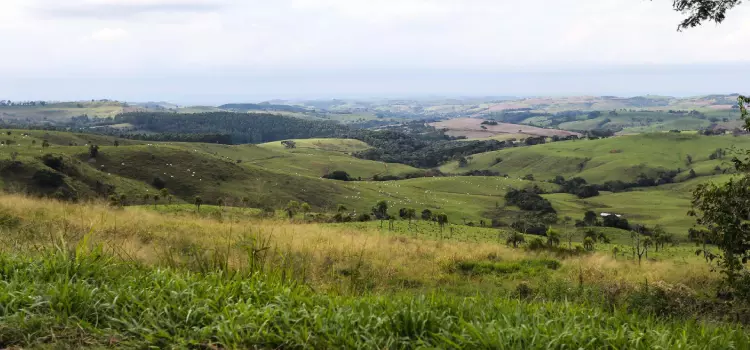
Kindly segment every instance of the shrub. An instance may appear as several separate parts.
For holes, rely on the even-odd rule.
[[[533,296],[534,292],[534,291],[526,282],[522,282],[517,285],[515,292],[516,296],[522,299],[527,299]]]
[[[345,171],[339,170],[337,170],[322,176],[324,178],[333,180],[344,181],[352,181],[352,179],[349,174]]]
[[[63,160],[61,156],[55,156],[51,154],[46,154],[42,156],[42,162],[48,167],[58,171],[62,170],[63,164]]]
[[[160,190],[166,187],[166,182],[161,178],[157,176],[158,177],[154,177],[152,181],[152,186]]]
[[[43,169],[34,173],[32,179],[35,183],[41,187],[53,188],[61,186],[64,182],[64,177],[62,174],[49,170]]]
[[[542,250],[546,248],[545,242],[540,238],[538,237],[533,239],[528,243],[527,248],[527,249],[532,250]]]
[[[600,194],[598,188],[597,190],[596,186],[590,185],[586,185],[588,186],[583,186],[577,193],[576,195],[580,198],[589,198],[597,196]]]
[[[506,193],[505,198],[508,204],[517,206],[521,209],[527,211],[537,211],[543,213],[557,213],[549,201],[533,191],[528,189],[520,190],[512,189]]]

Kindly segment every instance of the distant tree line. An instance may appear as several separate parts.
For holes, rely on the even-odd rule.
[[[167,134],[218,134],[229,135],[232,144],[257,143],[276,141],[285,139],[327,137],[340,137],[352,131],[347,127],[332,121],[315,121],[264,113],[260,114],[255,114],[224,112],[215,112],[188,114],[180,113],[148,112],[132,112],[118,115],[114,118],[114,123],[129,123],[140,129],[152,132]]]
[[[274,111],[295,112],[302,113],[309,112],[309,110],[303,107],[288,105],[271,104],[267,102],[257,104],[249,103],[241,103],[225,104],[218,107],[221,109],[239,112],[256,111]]]

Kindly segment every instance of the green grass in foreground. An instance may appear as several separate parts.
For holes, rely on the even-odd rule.
[[[750,347],[750,336],[739,327],[677,320],[667,321],[617,311],[611,312],[569,303],[541,303],[502,298],[460,298],[434,294],[427,296],[389,296],[339,297],[313,293],[307,288],[284,281],[281,274],[215,272],[200,274],[168,269],[147,268],[79,250],[76,254],[57,252],[34,257],[2,254],[0,261],[0,346],[40,347],[45,346],[79,348],[85,347],[168,348],[206,347],[247,348],[393,348],[544,349],[554,348],[663,349],[742,349]]]

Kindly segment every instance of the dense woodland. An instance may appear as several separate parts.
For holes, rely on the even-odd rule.
[[[115,123],[128,123],[133,125],[138,129],[150,132],[181,134],[204,134],[219,133],[229,135],[232,144],[271,142],[279,140],[297,138],[336,137],[345,135],[349,132],[349,128],[334,122],[320,121],[313,121],[271,114],[251,114],[223,112],[197,113],[193,114],[171,113],[135,112],[121,114],[115,117]]]
[[[114,119],[114,123],[128,123],[146,133],[128,132],[110,128],[100,128],[99,132],[130,138],[159,141],[206,142],[230,144],[259,143],[291,139],[329,137],[341,137],[357,139],[365,142],[374,148],[354,154],[359,158],[412,165],[416,167],[427,168],[434,167],[462,156],[501,149],[513,144],[495,140],[481,141],[458,141],[446,135],[443,131],[427,126],[422,122],[410,123],[396,126],[392,129],[378,131],[352,128],[335,122],[308,120],[271,114],[251,114],[224,112],[201,113],[193,114],[135,112],[118,115]]]

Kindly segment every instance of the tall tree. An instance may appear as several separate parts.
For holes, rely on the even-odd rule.
[[[678,31],[698,26],[707,21],[711,21],[717,24],[723,22],[726,16],[726,12],[741,4],[743,0],[673,0],[673,9],[688,16],[678,26]]]
[[[375,217],[381,221],[381,227],[382,229],[383,220],[388,219],[388,203],[384,200],[380,200],[382,201],[377,202],[375,206],[375,207],[372,208],[372,212]]]
[[[714,254],[703,249],[697,252],[706,254],[710,260],[717,260],[720,270],[726,277],[728,284],[733,285],[743,270],[747,271],[745,264],[750,258],[750,213],[750,176],[746,175],[738,179],[730,179],[727,183],[720,185],[712,183],[699,185],[694,192],[692,201],[693,209],[688,213],[696,218],[698,224],[705,227],[712,233],[713,243],[721,250],[721,254]]]

